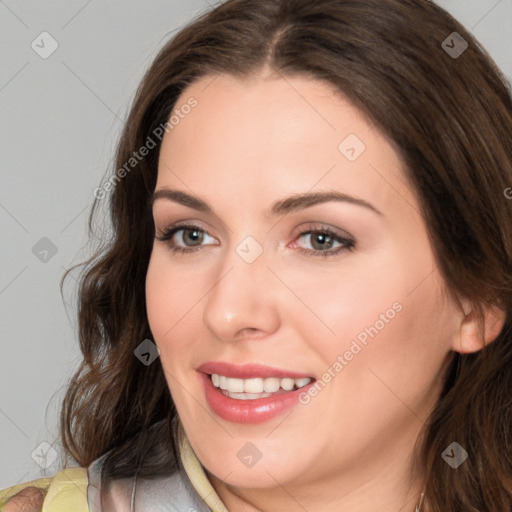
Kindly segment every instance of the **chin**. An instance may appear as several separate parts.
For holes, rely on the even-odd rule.
[[[277,483],[284,486],[288,485],[301,476],[290,470],[294,467],[296,469],[299,465],[301,461],[288,461],[287,464],[291,466],[287,469],[279,467],[272,463],[264,465],[261,460],[251,468],[243,467],[239,464],[229,472],[226,464],[219,460],[217,460],[207,467],[208,472],[220,479],[227,485],[238,488],[251,489],[258,489],[275,488]]]

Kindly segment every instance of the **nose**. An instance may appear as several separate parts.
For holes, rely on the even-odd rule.
[[[282,284],[267,267],[268,261],[264,251],[256,260],[249,263],[232,248],[220,267],[214,283],[205,299],[203,314],[203,320],[206,327],[217,339],[225,341],[234,341],[247,338],[258,338],[270,335],[278,329],[280,323],[279,306],[283,293]]]

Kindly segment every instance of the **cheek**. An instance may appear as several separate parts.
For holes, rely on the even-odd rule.
[[[419,418],[426,420],[429,409],[437,399],[442,383],[441,375],[450,349],[450,340],[454,333],[453,315],[450,307],[442,308],[441,288],[437,276],[433,274],[423,282],[421,286],[411,292],[412,287],[395,286],[390,293],[384,285],[379,295],[380,308],[364,306],[365,311],[371,310],[371,314],[360,315],[354,306],[352,310],[360,323],[356,326],[350,322],[350,312],[343,316],[350,328],[350,335],[340,340],[339,352],[343,357],[343,367],[333,384],[332,391],[353,415],[353,426],[371,424],[377,411],[382,425],[388,425],[391,430],[398,421],[415,421]],[[330,358],[335,361],[334,353]]]
[[[185,363],[186,357],[184,350],[186,338],[183,334],[183,330],[187,324],[186,305],[191,294],[190,287],[184,286],[184,282],[172,273],[168,258],[160,249],[155,249],[152,254],[147,271],[145,288],[146,296],[146,307],[148,319],[154,342],[160,351],[160,359],[165,377],[173,400],[176,405],[185,410],[180,392],[179,382],[183,382],[183,374],[187,367]]]
[[[352,347],[357,351],[354,340],[363,348],[369,347],[371,341],[377,337],[383,338],[390,329],[390,325],[401,320],[397,317],[404,316],[402,312],[410,286],[411,279],[406,267],[402,266],[399,277],[394,271],[401,265],[395,254],[383,247],[382,250],[368,258],[354,255],[341,262],[339,266],[328,273],[318,272],[289,273],[286,282],[292,283],[294,294],[301,300],[289,300],[293,308],[283,320],[292,324],[294,331],[316,351],[321,353],[325,363],[330,364]],[[399,339],[391,338],[390,343],[399,343]]]
[[[187,319],[194,315],[196,307],[201,297],[201,291],[204,284],[204,277],[197,272],[190,272],[187,268],[172,262],[167,249],[160,247],[155,247],[151,256],[146,277],[146,305],[148,318],[153,335],[161,342],[168,338],[172,338],[175,332],[187,323]]]
[[[423,400],[429,400],[439,392],[439,376],[445,362],[456,328],[456,315],[452,305],[443,300],[443,282],[437,271],[432,271],[434,263],[432,258],[411,258],[404,254],[389,252],[380,256],[376,265],[364,264],[345,273],[336,288],[324,284],[310,297],[316,313],[326,320],[334,333],[326,337],[319,336],[320,330],[313,329],[313,323],[302,317],[301,334],[308,340],[319,340],[315,347],[325,362],[326,379],[330,382],[328,394],[334,394],[357,415],[395,405],[402,408],[404,403],[419,404]],[[368,407],[360,408],[364,402]]]
[[[170,354],[178,348],[174,340],[177,340],[176,333],[186,324],[187,318],[186,312],[189,299],[192,293],[190,286],[185,286],[184,280],[173,274],[168,258],[160,248],[155,248],[150,260],[146,277],[146,306],[148,319],[153,338],[161,353],[161,360],[165,370],[170,370],[168,362],[173,360]]]
[[[160,350],[160,359],[172,393],[174,387],[178,391],[179,385],[173,386],[173,382],[182,382],[185,375],[193,369],[194,363],[194,356],[202,352],[201,341],[209,339],[198,334],[202,328],[202,309],[206,299],[205,295],[211,286],[208,276],[199,268],[191,270],[189,266],[172,261],[169,251],[164,247],[155,246],[151,256],[146,277],[145,291],[146,295],[146,308],[150,328],[153,336],[153,340]]]
[[[171,327],[168,316],[169,303],[172,299],[172,294],[169,293],[167,273],[165,271],[165,266],[159,257],[157,252],[154,249],[149,264],[146,279],[146,306],[149,324],[153,335],[156,339],[157,345],[159,340],[167,325],[167,330]]]

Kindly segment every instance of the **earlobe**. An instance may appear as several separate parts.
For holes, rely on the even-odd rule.
[[[473,307],[466,300],[462,304],[463,315],[458,335],[454,339],[452,350],[461,353],[474,353],[484,348],[484,346],[494,341],[500,333],[504,325],[506,318],[506,312],[497,306],[483,306],[483,316],[479,315],[477,308]]]

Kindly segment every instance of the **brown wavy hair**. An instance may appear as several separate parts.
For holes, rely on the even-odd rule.
[[[505,192],[512,184],[512,102],[510,84],[481,44],[447,12],[429,0],[230,0],[198,16],[165,44],[148,69],[138,89],[118,145],[114,168],[121,169],[159,125],[165,124],[184,89],[200,77],[225,73],[240,77],[254,76],[266,65],[283,77],[297,75],[323,80],[335,87],[369,118],[387,136],[406,165],[407,179],[418,197],[438,266],[453,297],[468,299],[483,312],[483,306],[496,305],[506,312],[506,322],[497,339],[472,355],[452,352],[442,395],[424,427],[425,435],[416,461],[426,472],[427,505],[432,512],[512,511],[512,202]],[[145,308],[145,280],[155,232],[149,199],[155,189],[160,143],[118,181],[107,196],[111,227],[94,256],[82,263],[78,296],[79,340],[84,359],[71,380],[62,408],[61,435],[64,448],[83,467],[105,453],[105,476],[165,475],[175,470],[176,446],[172,429],[176,414],[159,359],[147,367],[134,356],[134,349],[146,338],[152,339]],[[440,455],[455,440],[469,452],[469,460],[455,470]],[[448,54],[441,44],[455,31],[469,44],[457,59]],[[93,224],[103,197],[96,197],[89,218],[89,234],[95,236]]]

